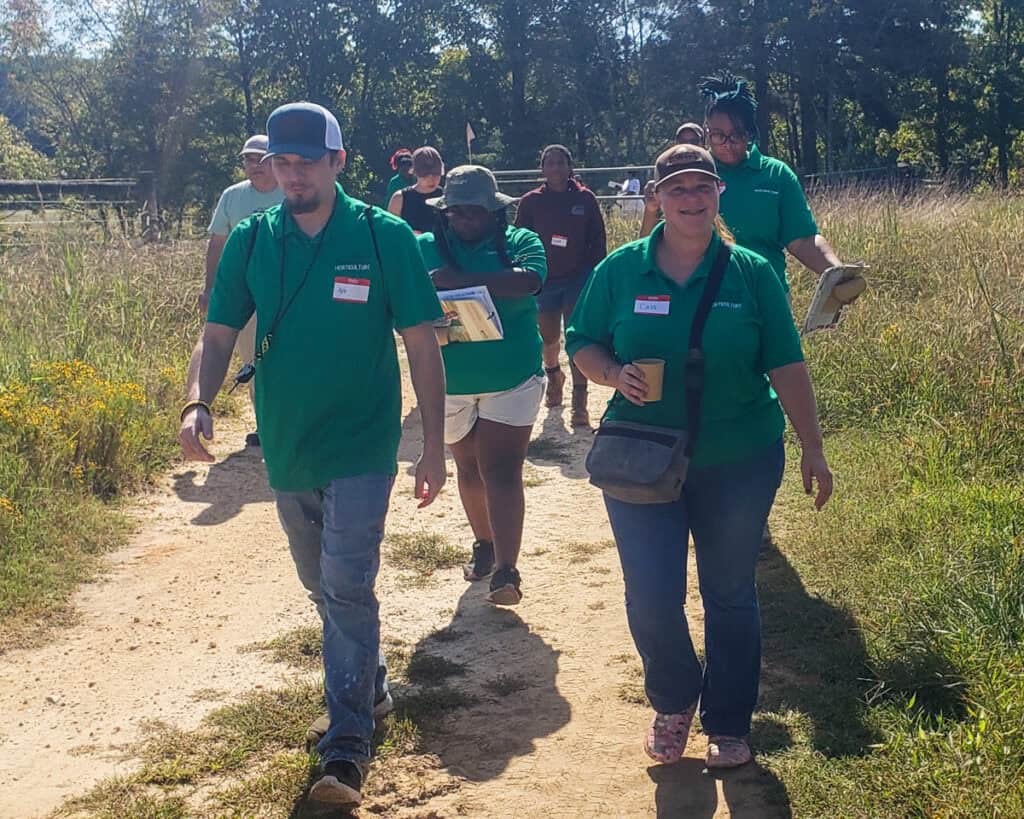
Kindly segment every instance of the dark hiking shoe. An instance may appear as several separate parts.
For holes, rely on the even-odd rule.
[[[518,604],[522,598],[520,573],[513,567],[497,569],[491,578],[489,594],[487,596],[488,601],[496,605],[509,606]]]
[[[487,541],[479,540],[473,543],[472,551],[473,555],[471,560],[463,566],[464,579],[471,582],[482,580],[492,575],[494,568],[494,551],[493,544]]]
[[[341,808],[349,808],[358,806],[362,800],[361,788],[363,783],[363,774],[356,764],[347,760],[335,760],[324,766],[321,775],[314,783],[309,794],[311,800]]]
[[[249,433],[245,436],[245,445],[253,447],[261,447],[258,431],[253,432]]]

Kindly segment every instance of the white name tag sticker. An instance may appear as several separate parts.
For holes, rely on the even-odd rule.
[[[642,295],[636,297],[635,301],[634,310],[634,314],[661,315],[669,315],[670,309],[670,296],[666,295],[650,296]]]
[[[551,236],[551,242],[552,246],[557,247],[565,248],[568,244],[568,237],[556,234]]]
[[[368,303],[370,285],[370,279],[343,277],[336,277],[334,281],[333,300],[342,302],[363,303]]]

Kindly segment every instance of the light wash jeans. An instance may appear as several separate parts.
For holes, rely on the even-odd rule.
[[[387,695],[386,668],[380,647],[378,602],[373,591],[380,562],[380,547],[394,476],[382,474],[367,474],[334,480],[321,489],[305,492],[275,492],[278,516],[286,535],[299,578],[317,609],[323,624],[324,683],[331,728],[317,747],[323,764],[344,758],[364,768],[369,761],[374,727],[373,706]]]
[[[628,624],[644,666],[646,694],[655,711],[680,714],[699,699],[702,727],[708,735],[747,736],[759,689],[761,646],[759,610],[755,584],[756,564],[764,527],[783,474],[785,454],[781,440],[765,450],[737,463],[689,469],[681,498],[673,503],[642,505],[626,503],[604,496],[623,570]],[[699,584],[705,612],[705,664],[703,669],[695,652],[684,611],[688,535],[693,534]]]

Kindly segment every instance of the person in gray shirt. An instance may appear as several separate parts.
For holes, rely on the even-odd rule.
[[[205,257],[205,286],[198,298],[199,309],[205,315],[217,268],[223,248],[232,229],[245,218],[281,203],[284,198],[267,163],[263,163],[269,139],[265,134],[251,136],[245,143],[240,154],[247,179],[229,187],[222,192],[208,228],[209,237]],[[236,352],[245,362],[252,362],[255,352],[255,318],[253,318],[239,334],[236,344]],[[258,431],[246,435],[246,445],[259,446]],[[248,382],[250,401],[254,396],[254,379]]]

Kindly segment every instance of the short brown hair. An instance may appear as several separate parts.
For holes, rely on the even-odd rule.
[[[444,164],[440,153],[434,148],[430,146],[424,146],[416,149],[412,154],[413,166],[413,172],[417,177],[433,175],[443,175],[444,171]]]

